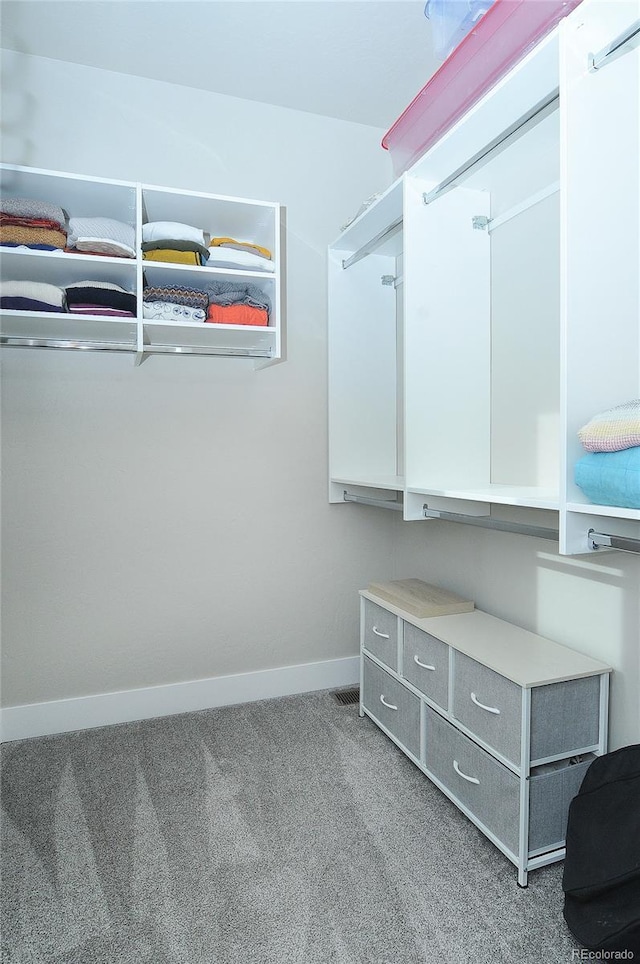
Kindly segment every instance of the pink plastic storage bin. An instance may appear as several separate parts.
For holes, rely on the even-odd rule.
[[[382,146],[390,152],[395,176],[399,176],[421,156],[514,65],[564,17],[580,4],[581,0],[496,0],[453,51],[383,137]]]

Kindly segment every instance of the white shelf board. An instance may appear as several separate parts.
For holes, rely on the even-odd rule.
[[[484,487],[471,489],[453,488],[422,488],[410,486],[406,489],[409,493],[465,500],[526,507],[541,508],[556,510],[560,507],[557,493],[551,490],[536,487],[512,486],[495,484]]]
[[[623,507],[593,504],[572,503],[567,503],[566,508],[568,512],[573,512],[585,514],[615,518],[636,520],[640,521],[640,509],[627,508]]]
[[[276,328],[264,326],[238,326],[188,322],[174,323],[145,319],[143,324],[144,328],[144,341],[145,347],[154,345],[194,347],[267,351],[272,352],[275,345]]]
[[[331,250],[342,252],[352,253],[359,249],[403,216],[403,199],[402,180],[398,180],[371,205],[354,220],[330,246]],[[393,251],[383,253],[396,253],[395,246]],[[378,249],[379,254],[383,249]]]
[[[130,343],[131,351],[135,349],[137,326],[136,318],[91,315],[51,312],[27,313],[18,311],[4,310],[1,316],[1,334],[3,338],[24,338],[38,340],[54,340],[86,342]]]
[[[273,280],[275,276],[274,269],[266,271],[237,268],[218,267],[211,265],[191,265],[143,259],[142,263],[143,271],[148,274],[163,272],[190,273],[190,283],[196,284],[197,280],[203,279],[211,281],[218,277],[224,279],[230,276],[236,277],[239,281],[249,280],[253,283],[259,283],[265,280]],[[169,283],[174,283],[178,280],[174,278]]]
[[[350,485],[396,491],[402,491],[404,487],[404,479],[400,476],[383,476],[369,475],[362,477],[350,475],[351,476],[333,476],[330,481],[335,484]]]
[[[78,281],[110,281],[125,287],[127,282],[132,289],[135,285],[136,260],[132,258],[119,258],[66,253],[62,251],[47,252],[2,246],[0,250],[3,279],[46,282],[61,287]]]

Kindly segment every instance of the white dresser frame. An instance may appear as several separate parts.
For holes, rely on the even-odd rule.
[[[363,589],[360,593],[361,601],[360,717],[367,715],[487,837],[518,869],[518,885],[525,888],[529,871],[563,859],[565,855],[565,845],[533,852],[529,850],[530,782],[532,767],[587,754],[601,755],[607,751],[610,667],[566,647],[480,611],[420,619]],[[429,707],[519,778],[519,844],[517,853],[510,849],[428,769],[426,764],[427,716]],[[461,653],[521,687],[520,758],[518,766],[470,730],[454,717],[454,652]],[[532,691],[535,687],[593,676],[599,676],[598,741],[586,746],[570,747],[557,754],[531,759],[531,707]],[[364,704],[364,676],[365,658],[376,664],[420,700],[420,754],[417,758]],[[404,626],[407,622],[447,645],[449,663],[447,708],[439,706],[403,676]],[[395,616],[397,620],[396,671],[365,647],[365,615],[366,599]]]

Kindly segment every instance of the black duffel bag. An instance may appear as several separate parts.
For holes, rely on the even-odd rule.
[[[578,792],[569,806],[566,840],[566,854],[563,873],[564,917],[571,932],[580,943],[592,950],[628,952],[628,958],[640,958],[640,744],[625,747],[596,758],[587,771]]]

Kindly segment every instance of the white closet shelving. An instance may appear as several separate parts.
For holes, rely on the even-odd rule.
[[[253,357],[267,363],[281,358],[280,258],[280,204],[221,196],[10,165],[0,165],[0,190],[3,196],[33,198],[58,204],[69,217],[106,217],[125,222],[135,229],[137,257],[129,258],[5,247],[0,248],[2,280],[43,281],[62,287],[85,279],[114,283],[137,296],[137,315],[134,319],[51,312],[2,310],[2,344],[32,347],[71,348],[131,351],[138,363],[148,353],[164,352],[231,355]],[[256,285],[271,304],[268,326],[156,321],[142,317],[143,286],[177,284],[204,290],[214,280]],[[141,251],[142,225],[149,221],[175,221],[199,227],[207,235],[247,241],[269,249],[273,255],[268,271],[178,264],[144,260]]]
[[[590,505],[573,482],[573,468],[581,453],[576,431],[597,412],[640,395],[640,308],[636,267],[640,264],[638,167],[639,51],[631,41],[613,62],[592,70],[588,53],[605,48],[640,16],[638,0],[608,6],[600,0],[585,0],[332,244],[329,249],[330,501],[354,497],[402,507],[405,520],[425,519],[425,511],[488,518],[496,505],[557,512],[561,552],[572,554],[590,549],[589,530],[637,539],[640,534],[640,510]]]

